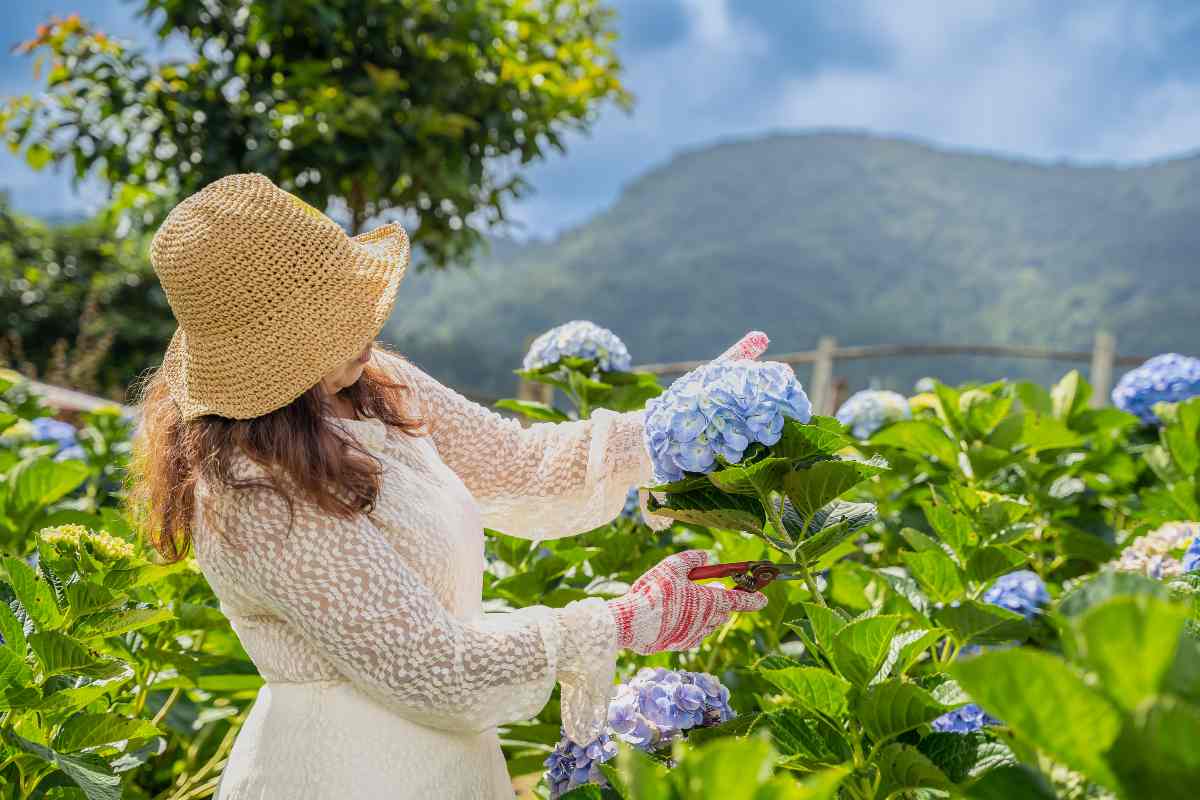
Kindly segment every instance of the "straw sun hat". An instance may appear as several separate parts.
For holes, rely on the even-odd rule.
[[[151,241],[150,259],[179,325],[164,356],[163,370],[169,389],[185,420],[208,414],[237,419],[254,418],[286,405],[313,386],[339,364],[352,358],[376,337],[388,317],[410,257],[409,237],[398,223],[350,238],[337,223],[259,174],[235,174],[219,179],[175,206]]]

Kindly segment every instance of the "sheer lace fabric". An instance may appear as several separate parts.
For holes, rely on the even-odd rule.
[[[379,459],[385,474],[374,512],[348,520],[332,517],[294,496],[291,512],[280,495],[266,490],[232,491],[200,484],[195,555],[247,651],[270,686],[313,686],[326,703],[329,685],[391,719],[379,723],[410,731],[411,751],[360,765],[392,795],[435,759],[419,744],[432,736],[417,732],[416,726],[440,730],[459,744],[462,764],[481,763],[485,776],[429,776],[424,784],[452,797],[480,796],[480,780],[495,786],[495,796],[508,796],[494,726],[534,716],[546,702],[556,680],[561,684],[564,726],[572,737],[586,742],[598,734],[613,681],[616,646],[615,622],[603,599],[589,598],[558,609],[531,607],[508,613],[482,613],[483,525],[534,540],[564,536],[594,528],[618,515],[630,486],[650,479],[650,463],[641,440],[641,413],[598,412],[595,420],[524,427],[462,397],[406,362],[380,353],[375,357],[412,389],[430,423],[430,436],[411,437],[373,420],[337,422]],[[255,739],[289,724],[278,716],[297,706],[274,700],[239,737],[221,785],[221,800],[271,795],[284,785],[309,797],[344,796],[345,787],[297,785],[296,759],[325,760],[320,751],[298,755],[279,765],[263,761],[266,743]],[[247,475],[262,471],[245,459],[239,466]],[[355,714],[331,714],[333,719],[355,719]],[[336,733],[325,729],[313,742]]]

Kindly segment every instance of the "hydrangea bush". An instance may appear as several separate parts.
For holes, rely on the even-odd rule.
[[[887,469],[881,461],[843,458],[837,454],[852,444],[841,423],[832,418],[812,416],[812,405],[790,367],[782,363],[739,360],[711,362],[676,380],[663,394],[647,403],[644,437],[659,484],[652,487],[648,509],[653,514],[695,524],[754,533],[792,557],[815,602],[825,603],[809,565],[873,519],[873,506],[841,502],[838,498],[861,482]]]
[[[779,362],[721,361],[704,365],[678,380],[663,394],[647,403],[645,439],[653,460],[656,481],[663,482],[680,481],[686,472],[707,474],[720,464],[738,464],[752,442],[770,446],[780,440],[786,418],[805,423],[812,418],[812,405],[790,367]]]
[[[988,714],[978,705],[974,703],[970,703],[936,718],[931,724],[934,731],[946,733],[965,734],[977,732],[986,726],[1001,725],[1001,721]]]
[[[730,694],[728,689],[712,675],[679,670],[675,671],[662,668],[642,668],[630,682],[619,685],[616,696],[609,706],[608,724],[614,735],[620,740],[646,751],[661,749],[684,732],[694,728],[715,726],[733,719],[737,715],[729,705]]]
[[[1181,523],[1167,523],[1151,532],[1139,537],[1123,549],[1113,566],[1117,571],[1138,573],[1154,579],[1169,579],[1197,569],[1200,565],[1200,523]]]
[[[33,441],[57,444],[58,449],[54,456],[56,462],[71,459],[83,460],[87,457],[77,438],[77,429],[69,423],[49,417],[39,417],[31,421],[32,426],[31,437]]]
[[[569,412],[561,410],[552,403],[510,398],[497,401],[497,407],[516,412],[537,421],[562,421],[588,418],[593,409],[601,407],[616,411],[641,409],[647,400],[661,392],[656,376],[650,373],[632,371],[632,360],[624,343],[611,331],[586,320],[576,320],[546,331],[534,340],[524,358],[522,368],[515,373],[525,380],[551,387],[551,401],[555,389],[560,391],[574,408]]]
[[[730,691],[711,674],[661,668],[643,668],[629,681],[618,685],[615,698],[610,701],[607,726],[596,740],[581,746],[563,736],[544,764],[552,798],[556,798],[576,787],[589,783],[604,786],[607,782],[599,767],[617,755],[617,740],[644,752],[662,752],[690,730],[717,726],[737,717],[730,705]]]
[[[1200,360],[1175,353],[1168,353],[1153,357],[1140,366],[1123,375],[1112,392],[1112,400],[1117,407],[1135,415],[1148,424],[1157,424],[1160,420],[1153,407],[1158,403],[1177,403],[1200,395]]]
[[[1000,576],[984,594],[982,600],[1023,615],[1026,619],[1030,619],[1049,603],[1051,598],[1043,580],[1034,572],[1027,570],[1020,570]]]
[[[856,393],[846,400],[836,412],[836,418],[851,429],[851,433],[858,439],[866,439],[888,424],[913,417],[907,397],[895,392],[884,390],[864,390]]]
[[[617,746],[608,732],[602,732],[597,739],[581,747],[564,736],[544,762],[546,769],[545,776],[552,800],[584,784],[608,785],[599,765],[612,759],[617,754]]]
[[[524,358],[523,367],[527,370],[534,370],[557,365],[565,358],[581,359],[594,361],[598,370],[602,372],[628,372],[632,364],[630,355],[624,343],[610,330],[585,320],[575,320],[551,329],[540,335],[534,340]]]

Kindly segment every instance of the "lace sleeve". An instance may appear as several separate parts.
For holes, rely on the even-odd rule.
[[[480,505],[485,526],[516,536],[536,540],[558,538],[587,531],[614,519],[620,513],[631,487],[651,480],[652,466],[643,440],[644,410],[622,413],[598,408],[589,420],[522,425],[462,396],[396,355],[377,353],[384,367],[416,392],[428,421],[431,436],[444,462],[456,472]]]
[[[296,499],[290,527],[287,502],[271,491],[242,491],[236,499],[237,540],[206,551],[206,564],[293,627],[343,674],[364,692],[408,719],[442,729],[482,731],[497,725],[535,716],[547,701],[556,679],[562,682],[564,726],[581,738],[600,729],[613,679],[617,647],[615,621],[605,602],[593,597],[556,610],[540,605],[509,613],[494,613],[464,622],[448,612],[365,515],[347,521],[327,515],[312,505]]]

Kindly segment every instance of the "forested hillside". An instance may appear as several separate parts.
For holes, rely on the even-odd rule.
[[[476,391],[508,395],[526,338],[571,318],[589,318],[623,336],[636,362],[705,357],[718,352],[749,328],[761,328],[773,336],[773,352],[811,348],[819,336],[832,333],[843,344],[898,342],[1016,343],[1087,349],[1099,324],[1116,333],[1121,353],[1195,351],[1200,307],[1200,157],[1129,168],[1037,164],[938,149],[906,141],[849,134],[805,134],[721,144],[679,156],[630,185],[610,209],[551,243],[497,242],[475,269],[408,277],[386,333],[404,352],[445,380]],[[872,378],[903,389],[923,373],[954,380],[1026,373],[1042,378],[1067,366],[937,360],[864,363],[838,371],[860,384]]]

